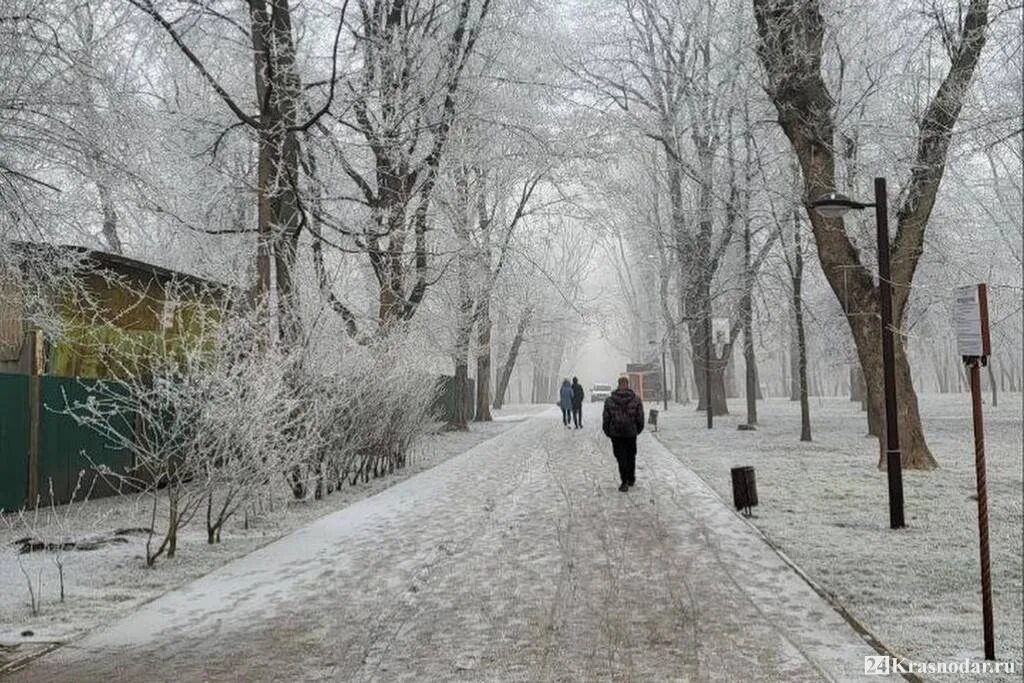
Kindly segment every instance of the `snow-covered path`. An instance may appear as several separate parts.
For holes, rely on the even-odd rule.
[[[563,428],[554,409],[432,469],[314,523],[153,602],[123,620],[50,654],[12,677],[16,681],[211,680],[581,680],[804,681],[860,679],[869,646],[694,475],[646,433],[640,440],[636,489],[619,494],[614,461],[597,425],[598,407],[588,405],[583,432]]]

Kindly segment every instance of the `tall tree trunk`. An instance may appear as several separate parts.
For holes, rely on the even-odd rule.
[[[255,305],[259,322],[260,334],[259,343],[266,347],[270,338],[270,311],[272,236],[272,226],[270,192],[271,143],[261,134],[259,144],[257,170],[257,216],[256,261]]]
[[[849,368],[849,376],[850,398],[850,402],[861,402],[865,393],[863,373],[858,365],[851,364]]]
[[[490,410],[491,392],[491,382],[492,346],[491,342],[492,332],[492,326],[489,301],[485,300],[481,305],[476,323],[478,332],[477,367],[476,406],[475,421],[485,422],[493,420]]]
[[[520,315],[516,330],[505,361],[499,372],[494,400],[494,409],[502,408],[505,393],[511,377],[532,316],[532,308],[526,307]]]
[[[473,325],[473,302],[470,289],[468,265],[465,256],[459,256],[456,262],[456,273],[459,304],[456,331],[456,337],[454,341],[455,355],[455,394],[456,398],[454,415],[448,427],[457,430],[467,430],[470,417],[467,404],[468,371]]]
[[[546,388],[546,374],[544,369],[545,361],[539,349],[534,351],[534,356],[531,371],[531,402],[535,404],[540,403],[549,403],[549,397]]]
[[[744,225],[743,238],[744,282],[744,289],[740,302],[740,310],[743,339],[744,337],[743,350],[745,372],[746,424],[752,426],[757,425],[757,411],[758,385],[753,337],[753,303],[752,299],[753,279],[751,256],[751,238],[750,221],[746,220]]]
[[[698,393],[698,400],[697,411],[705,411],[707,404],[707,393],[706,389],[704,347],[702,325],[695,325],[691,327],[696,330],[696,337],[691,331],[691,347],[694,351],[691,356],[692,365],[694,374],[694,384]],[[729,414],[726,398],[725,375],[725,362],[715,356],[715,349],[711,347],[710,370],[712,414],[716,416]]]
[[[781,379],[780,386],[780,396],[790,395],[789,364],[785,346],[780,345],[779,351],[780,369],[780,375]]]
[[[676,403],[685,404],[689,404],[690,400],[688,384],[686,376],[687,371],[685,367],[685,354],[683,350],[681,338],[678,338],[673,344],[671,353],[674,371],[674,397]]]
[[[792,311],[793,315],[790,319],[789,332],[790,330],[790,350],[789,354],[790,366],[789,370],[790,384],[789,392],[790,396],[790,401],[795,402],[800,401],[801,391],[799,372],[800,353],[799,348],[799,336],[795,320],[795,307]]]
[[[467,394],[469,378],[468,373],[468,357],[460,355],[455,360],[454,385],[453,397],[454,405],[454,413],[447,426],[450,429],[460,431],[468,430],[469,415],[467,409],[468,398]]]
[[[298,122],[299,103],[301,84],[296,67],[289,0],[271,0],[271,29],[273,33],[272,53],[274,62],[270,77],[273,83],[273,91],[270,98],[275,142],[280,146],[275,156],[276,168],[272,168],[274,185],[272,207],[275,235],[274,242],[275,276],[278,293],[279,325],[280,339],[286,348],[294,348],[302,339],[302,320],[298,288],[294,276],[294,269],[297,257],[299,235],[303,222],[299,207],[299,142],[294,128]]]
[[[799,395],[801,418],[801,441],[811,442],[811,429],[808,390],[806,340],[803,320],[802,295],[803,259],[799,216],[795,211],[793,216],[795,253],[792,280],[792,291],[793,319],[795,331],[797,360],[797,382]]]
[[[895,347],[896,401],[902,460],[907,461],[909,454],[918,453],[925,446],[919,418],[915,420],[919,415],[917,397],[914,391],[910,369],[903,345],[897,343]],[[885,442],[884,407],[884,396],[883,379],[879,372],[866,374],[866,383],[868,404],[869,426],[879,431],[879,468],[885,469],[885,455],[883,446]],[[881,333],[877,321],[863,320],[855,325],[856,334],[861,340],[858,346],[868,356],[862,359],[862,364],[875,363],[881,366]],[[914,467],[927,469],[918,464]],[[877,416],[873,423],[872,416]],[[938,466],[933,462],[932,467]]]
[[[744,349],[746,410],[747,414],[746,423],[752,426],[756,425],[758,421],[757,412],[757,403],[759,387],[754,346],[751,339],[751,332],[748,326],[744,331]]]
[[[279,309],[278,314],[279,338],[285,348],[292,349],[301,343],[303,331],[299,293],[293,277],[297,257],[298,239],[298,230],[291,230],[286,234],[279,235],[274,248],[274,260]]]
[[[260,325],[260,344],[264,346],[269,343],[270,335],[269,321],[270,311],[270,261],[273,241],[272,214],[270,203],[273,158],[273,141],[268,131],[273,124],[268,107],[270,99],[268,94],[269,86],[268,75],[270,71],[270,24],[264,0],[252,0],[249,4],[250,30],[253,46],[253,72],[257,101],[260,107],[260,125],[257,154],[256,173],[256,309]]]
[[[734,356],[731,354],[722,359],[725,366],[725,378],[724,382],[727,398],[739,398],[736,379],[736,368]]]

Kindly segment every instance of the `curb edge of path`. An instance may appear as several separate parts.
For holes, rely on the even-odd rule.
[[[294,532],[325,517],[379,494],[423,472],[427,472],[452,458],[458,457],[468,452],[502,437],[511,432],[521,428],[535,418],[543,415],[547,411],[542,411],[525,416],[525,419],[513,421],[510,427],[461,451],[454,453],[425,469],[393,482],[369,496],[352,501],[341,507],[327,511],[280,535],[266,540],[243,554],[233,558],[222,564],[212,567],[206,572],[190,578],[140,602],[127,612],[113,617],[108,621],[99,623],[64,641],[46,643],[45,647],[12,660],[0,668],[0,680],[22,670],[36,661],[64,647],[69,646],[87,637],[94,632],[119,621],[162,597],[209,575],[229,563],[241,559],[266,547],[284,538]]]
[[[695,470],[686,463],[665,443],[655,433],[651,436],[656,439],[661,446],[683,465],[687,467],[712,495],[726,506],[735,517],[740,520],[756,533],[775,554],[799,576],[806,584],[838,613],[865,642],[880,655],[899,661],[903,659],[889,648],[860,621],[830,592],[814,579],[762,530],[747,518],[740,514]],[[900,672],[901,677],[912,683],[924,683],[923,679],[911,672]]]

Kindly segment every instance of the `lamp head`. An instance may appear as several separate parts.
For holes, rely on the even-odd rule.
[[[846,214],[849,210],[854,209],[859,210],[871,205],[861,203],[851,199],[845,195],[837,192],[830,192],[818,198],[809,204],[808,206],[824,217],[833,218],[840,217]]]

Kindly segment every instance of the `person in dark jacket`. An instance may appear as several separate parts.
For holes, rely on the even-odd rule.
[[[605,400],[603,414],[602,426],[604,434],[612,441],[613,452],[617,461],[621,482],[619,491],[625,492],[635,484],[635,470],[636,442],[637,436],[644,430],[644,414],[642,402],[629,387],[628,377],[619,377],[617,389]]]
[[[559,405],[562,411],[563,423],[567,428],[570,426],[573,397],[573,390],[568,379],[564,379],[560,389],[559,400]]]
[[[584,399],[584,391],[582,385],[578,382],[578,378],[572,377],[572,384],[573,393],[572,404],[572,415],[575,429],[582,429],[582,407]]]

